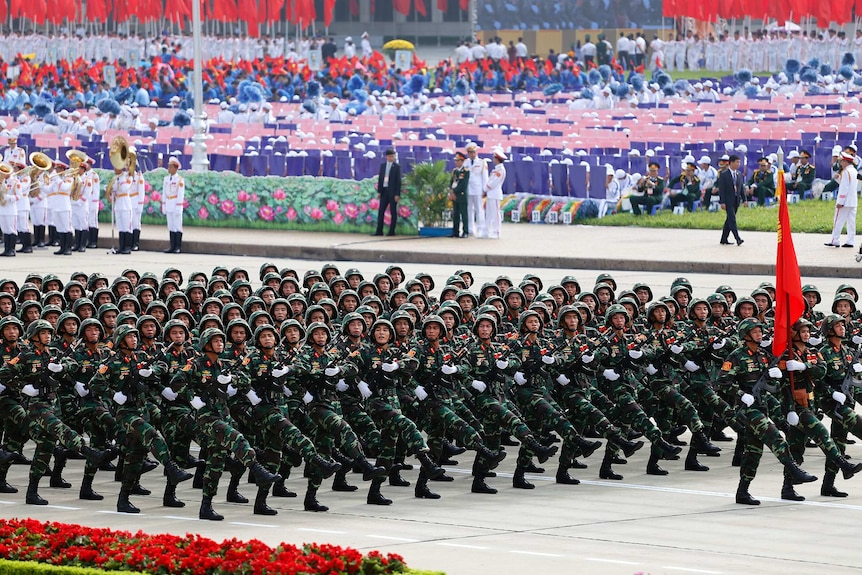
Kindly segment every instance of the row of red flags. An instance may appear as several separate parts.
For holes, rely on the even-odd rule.
[[[730,19],[742,19],[749,17],[755,20],[766,21],[777,20],[781,26],[787,21],[800,22],[811,18],[815,19],[818,27],[825,28],[832,22],[840,25],[855,21],[853,16],[862,17],[862,0],[701,0],[697,2],[686,0],[663,0],[662,4],[663,16],[671,18],[687,17],[702,21],[714,22],[717,18]]]

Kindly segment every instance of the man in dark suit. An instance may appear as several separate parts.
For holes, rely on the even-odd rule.
[[[395,150],[390,148],[385,151],[386,162],[381,165],[378,180],[379,207],[376,232],[373,236],[382,236],[386,209],[389,208],[391,220],[388,236],[394,236],[397,218],[397,205],[400,199],[401,189],[401,171],[400,166],[395,160]]]
[[[729,156],[728,168],[719,174],[718,185],[719,201],[726,214],[726,218],[723,229],[720,244],[729,246],[728,235],[732,232],[739,247],[745,241],[740,238],[737,227],[736,215],[743,193],[742,175],[738,172],[741,161],[738,155]]]

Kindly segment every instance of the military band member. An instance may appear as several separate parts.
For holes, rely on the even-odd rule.
[[[163,196],[162,211],[167,216],[167,225],[170,237],[170,246],[163,253],[181,253],[182,249],[183,223],[183,214],[185,198],[185,187],[184,178],[178,172],[181,162],[173,155],[168,162],[168,175],[164,178],[162,192]]]

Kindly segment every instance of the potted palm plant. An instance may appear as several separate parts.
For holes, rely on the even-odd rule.
[[[451,210],[451,203],[448,197],[449,193],[450,177],[445,161],[440,160],[435,162],[425,162],[414,165],[411,172],[405,176],[405,189],[404,193],[407,200],[416,207],[419,223],[419,235],[435,237],[451,235],[451,226],[446,224],[447,217]]]

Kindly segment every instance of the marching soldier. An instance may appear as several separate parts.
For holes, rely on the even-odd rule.
[[[181,163],[174,155],[168,160],[168,175],[164,178],[162,192],[163,196],[162,211],[167,217],[167,225],[170,237],[170,246],[163,253],[181,253],[182,249],[184,197],[185,191],[184,179],[178,172]]]

